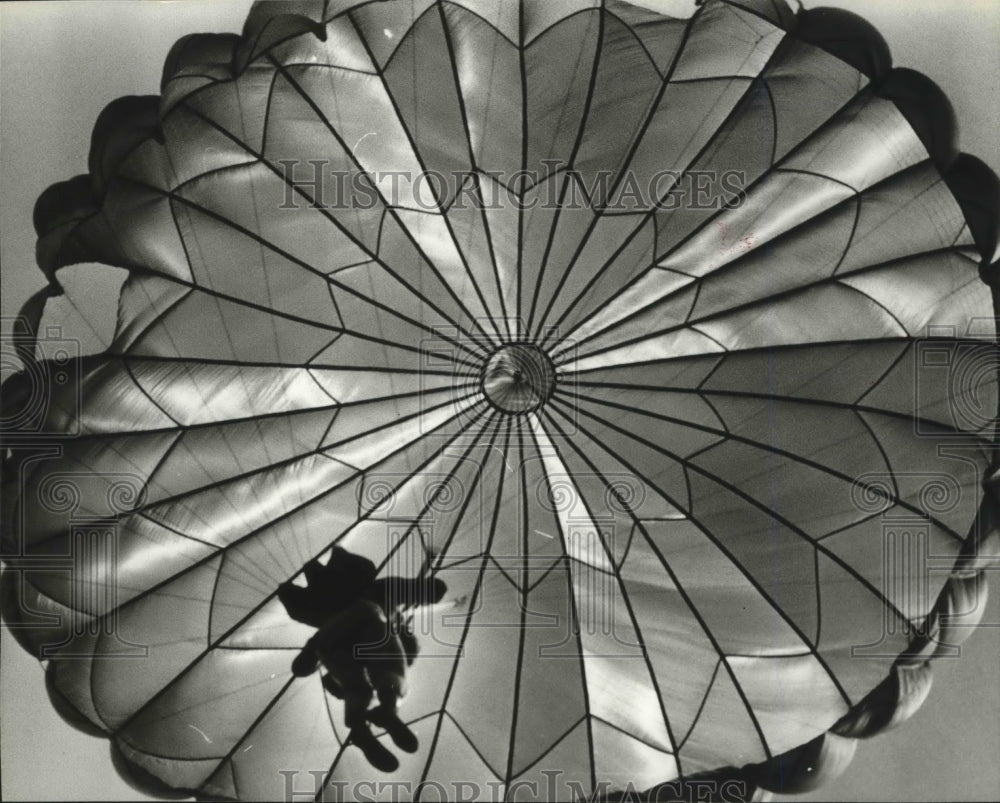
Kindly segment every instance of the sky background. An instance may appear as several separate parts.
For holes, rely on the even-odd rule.
[[[163,60],[174,41],[188,32],[239,32],[250,0],[166,0],[137,3],[124,0],[0,4],[0,263],[2,267],[2,315],[8,320],[44,281],[35,266],[31,212],[35,199],[48,185],[85,171],[90,132],[100,110],[113,99],[126,94],[157,94]],[[984,627],[967,642],[959,659],[937,661],[932,696],[913,719],[897,730],[861,744],[848,773],[805,800],[999,800],[1000,792],[1000,575],[997,571]],[[892,49],[895,65],[919,69],[937,82],[951,99],[960,123],[960,146],[1000,172],[1000,0],[834,0],[824,3],[861,13],[882,32]],[[41,665],[21,650],[5,629],[0,634],[0,797],[5,800],[149,800],[123,783],[112,769],[106,742],[74,731],[55,714],[46,696]],[[114,294],[97,285],[85,291],[81,305],[105,306],[113,314]]]

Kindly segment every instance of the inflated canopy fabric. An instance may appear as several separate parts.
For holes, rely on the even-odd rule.
[[[886,679],[875,688],[862,702],[830,729],[835,734],[851,738],[867,738],[892,728],[906,720],[916,712],[930,693],[933,676],[931,665],[925,661],[917,665],[897,664]]]
[[[39,264],[53,283],[25,312],[36,323],[64,265],[95,261],[128,269],[110,349],[78,362],[8,438],[2,523],[5,542],[4,615],[26,647],[48,661],[48,686],[59,711],[113,738],[116,765],[199,795],[272,800],[318,771],[329,797],[356,780],[477,785],[567,799],[576,791],[641,788],[717,771],[764,786],[802,756],[806,786],[822,756],[841,770],[859,737],[913,712],[900,667],[923,664],[956,634],[945,626],[997,556],[996,496],[980,486],[997,464],[994,300],[989,289],[997,247],[996,180],[978,160],[956,153],[948,103],[925,77],[891,67],[887,48],[869,25],[841,11],[793,11],[770,0],[707,0],[687,19],[617,0],[402,0],[257,3],[241,35],[187,36],[168,56],[160,98],[122,97],[96,123],[88,173],[47,190],[36,207]],[[421,743],[396,774],[381,776],[347,742],[341,707],[316,678],[293,678],[289,663],[312,631],[288,618],[275,590],[335,544],[374,560],[384,575],[414,575],[426,566],[450,588],[442,604],[414,612],[421,649],[402,711]],[[955,578],[906,563],[907,543],[955,566]],[[42,363],[5,386],[8,404],[25,400]],[[446,177],[430,204],[408,175]],[[72,571],[46,570],[44,560],[70,555]]]

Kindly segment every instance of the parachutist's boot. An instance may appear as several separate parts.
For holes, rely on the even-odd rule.
[[[399,768],[399,761],[373,734],[366,725],[352,728],[350,735],[350,741],[361,749],[367,761],[375,768],[383,772],[393,772]]]
[[[368,718],[371,723],[385,730],[398,748],[408,753],[415,753],[419,746],[418,739],[411,729],[404,723],[400,719],[396,713],[379,706],[368,712]]]

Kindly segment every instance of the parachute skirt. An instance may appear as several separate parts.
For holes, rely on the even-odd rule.
[[[367,780],[385,797],[468,791],[527,799],[651,788],[683,794],[707,780],[725,797],[810,789],[848,766],[856,742],[905,721],[929,694],[933,658],[957,649],[984,611],[984,571],[999,560],[996,374],[997,178],[977,159],[957,152],[951,108],[928,78],[893,66],[885,42],[860,18],[834,9],[797,10],[769,0],[708,0],[684,20],[618,0],[257,3],[240,35],[186,36],[167,57],[160,96],[115,100],[95,123],[88,173],[48,189],[37,202],[38,261],[50,284],[26,305],[15,335],[26,370],[4,384],[3,617],[23,646],[44,661],[52,705],[79,728],[110,737],[115,767],[151,793],[270,800],[310,783],[328,800]],[[288,618],[276,590],[337,545],[374,561],[382,575],[412,576],[426,564],[450,589],[444,601],[413,614],[420,650],[402,713],[421,745],[392,776],[379,775],[347,741],[340,702],[288,667],[313,630]],[[36,358],[46,302],[62,292],[59,269],[92,261],[126,269],[111,347],[72,362]],[[442,176],[429,202],[405,176]],[[951,570],[925,572],[920,554]]]

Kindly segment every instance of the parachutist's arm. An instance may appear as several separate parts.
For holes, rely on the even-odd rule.
[[[303,588],[288,582],[278,586],[277,596],[284,606],[288,615],[294,620],[318,628],[322,626],[328,614],[322,607],[317,605],[315,592],[311,589]]]
[[[441,601],[447,592],[447,585],[438,578],[426,577],[410,578],[392,576],[373,581],[366,596],[387,611],[432,605]]]
[[[311,641],[309,641],[292,662],[291,671],[297,677],[305,677],[315,672],[319,665],[319,657],[316,650]]]
[[[362,595],[375,579],[377,570],[373,561],[358,555],[354,555],[336,546],[332,551],[329,563],[325,565],[314,559],[307,562],[303,568],[303,575],[308,585],[304,588],[289,581],[279,586],[277,594],[292,619],[321,629],[329,619]]]
[[[341,547],[333,547],[329,561],[325,568],[326,580],[341,581],[344,577],[361,586],[366,585],[374,581],[377,575],[377,568],[371,560],[360,555],[354,554]]]
[[[304,575],[309,586],[322,585],[327,567],[323,566],[318,560],[314,559],[305,564],[304,570]]]

